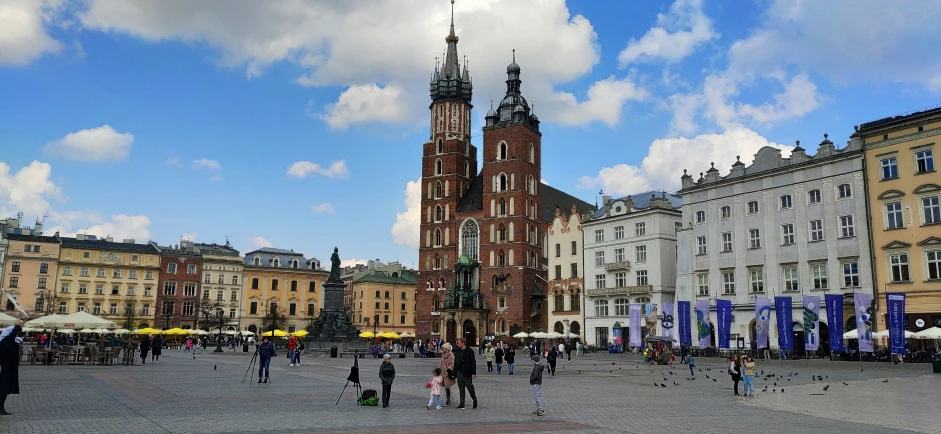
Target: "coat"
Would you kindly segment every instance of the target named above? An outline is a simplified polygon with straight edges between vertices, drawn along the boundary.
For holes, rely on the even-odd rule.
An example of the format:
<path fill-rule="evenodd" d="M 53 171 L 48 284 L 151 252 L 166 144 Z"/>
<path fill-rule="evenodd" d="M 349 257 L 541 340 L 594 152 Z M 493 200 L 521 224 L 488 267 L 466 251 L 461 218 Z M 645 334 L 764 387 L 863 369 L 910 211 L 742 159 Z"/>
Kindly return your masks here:
<path fill-rule="evenodd" d="M 505 352 L 503 348 L 497 348 L 495 351 L 495 360 L 497 364 L 502 364 L 504 360 L 504 358 Z"/>
<path fill-rule="evenodd" d="M 484 352 L 485 358 L 487 362 L 493 362 L 495 358 L 495 351 L 492 347 L 488 347 Z"/>
<path fill-rule="evenodd" d="M 459 349 L 455 350 L 454 354 L 455 360 L 454 364 L 456 373 L 465 377 L 471 377 L 476 375 L 476 362 L 474 352 L 470 347 L 465 347 L 463 350 Z"/>
<path fill-rule="evenodd" d="M 158 337 L 155 337 L 151 343 L 151 347 L 152 353 L 153 355 L 157 356 L 161 355 L 161 350 L 163 345 L 163 341 L 161 337 L 157 336 Z"/>
<path fill-rule="evenodd" d="M 506 352 L 504 356 L 505 362 L 508 364 L 514 364 L 515 360 L 515 350 L 511 348 L 506 351 Z"/>
<path fill-rule="evenodd" d="M 448 371 L 453 371 L 454 367 L 454 354 L 450 351 L 446 353 L 443 353 L 440 359 L 438 368 L 441 369 L 443 380 L 443 385 L 445 388 L 449 388 L 455 384 L 457 378 L 448 378 Z"/>
<path fill-rule="evenodd" d="M 379 375 L 382 385 L 391 385 L 395 377 L 395 369 L 392 363 L 384 360 L 379 369 Z"/>
<path fill-rule="evenodd" d="M 21 331 L 21 326 L 15 326 L 12 332 L 2 340 L 0 340 L 0 395 L 15 394 L 20 394 L 18 379 L 19 351 L 20 346 L 15 340 Z"/>
<path fill-rule="evenodd" d="M 145 336 L 141 338 L 139 347 L 142 352 L 146 352 L 150 350 L 151 346 L 151 342 L 149 336 Z"/>

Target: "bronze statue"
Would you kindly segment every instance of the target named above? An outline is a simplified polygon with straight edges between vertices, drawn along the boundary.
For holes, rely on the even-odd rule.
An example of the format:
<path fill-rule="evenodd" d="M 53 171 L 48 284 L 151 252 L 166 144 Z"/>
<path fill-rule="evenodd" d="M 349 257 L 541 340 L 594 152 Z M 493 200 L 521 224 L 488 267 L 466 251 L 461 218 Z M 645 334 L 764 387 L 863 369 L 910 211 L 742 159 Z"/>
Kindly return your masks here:
<path fill-rule="evenodd" d="M 331 263 L 332 261 L 331 269 L 328 281 L 334 282 L 338 282 L 342 281 L 340 277 L 341 276 L 340 269 L 340 265 L 341 261 L 338 254 L 338 249 L 336 246 L 331 257 Z"/>

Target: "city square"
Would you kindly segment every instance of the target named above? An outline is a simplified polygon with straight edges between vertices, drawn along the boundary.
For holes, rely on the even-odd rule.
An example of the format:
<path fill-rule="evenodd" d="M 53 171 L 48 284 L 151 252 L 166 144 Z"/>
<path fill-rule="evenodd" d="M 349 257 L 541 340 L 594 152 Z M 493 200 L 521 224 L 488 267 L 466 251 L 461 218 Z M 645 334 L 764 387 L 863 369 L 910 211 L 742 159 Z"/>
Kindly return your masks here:
<path fill-rule="evenodd" d="M 6 408 L 14 414 L 0 418 L 0 431 L 14 433 L 200 433 L 233 432 L 262 433 L 337 433 L 540 432 L 628 433 L 669 432 L 727 432 L 734 429 L 755 432 L 937 432 L 936 396 L 941 376 L 931 376 L 929 364 L 864 363 L 862 372 L 859 363 L 821 360 L 759 361 L 758 370 L 784 378 L 756 379 L 756 399 L 733 397 L 725 360 L 697 357 L 696 380 L 690 380 L 687 366 L 648 366 L 635 355 L 591 353 L 558 362 L 557 375 L 545 374 L 542 392 L 546 413 L 542 418 L 531 414 L 534 405 L 528 381 L 532 363 L 519 356 L 515 376 L 489 374 L 479 354 L 476 386 L 480 408 L 427 410 L 428 391 L 424 388 L 438 359 L 420 358 L 392 359 L 397 371 L 389 408 L 356 406 L 356 391 L 350 385 L 341 396 L 353 359 L 311 355 L 304 356 L 301 367 L 289 367 L 283 351 L 272 362 L 271 384 L 252 384 L 253 371 L 242 384 L 252 353 L 233 352 L 192 354 L 179 350 L 166 350 L 159 363 L 140 366 L 20 366 L 21 395 L 11 396 Z M 365 389 L 378 389 L 378 360 L 369 355 L 359 361 L 361 383 Z M 811 375 L 827 376 L 822 382 L 810 380 Z"/>

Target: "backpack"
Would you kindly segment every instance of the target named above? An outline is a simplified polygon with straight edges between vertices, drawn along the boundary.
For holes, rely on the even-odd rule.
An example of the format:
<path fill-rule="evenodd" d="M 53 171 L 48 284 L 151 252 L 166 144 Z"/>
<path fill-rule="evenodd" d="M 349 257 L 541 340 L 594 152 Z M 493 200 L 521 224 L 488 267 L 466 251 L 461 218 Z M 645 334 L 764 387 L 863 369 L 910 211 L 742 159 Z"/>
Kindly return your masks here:
<path fill-rule="evenodd" d="M 364 389 L 362 392 L 362 396 L 359 402 L 360 405 L 367 406 L 377 406 L 379 402 L 378 396 L 376 391 L 371 389 Z"/>

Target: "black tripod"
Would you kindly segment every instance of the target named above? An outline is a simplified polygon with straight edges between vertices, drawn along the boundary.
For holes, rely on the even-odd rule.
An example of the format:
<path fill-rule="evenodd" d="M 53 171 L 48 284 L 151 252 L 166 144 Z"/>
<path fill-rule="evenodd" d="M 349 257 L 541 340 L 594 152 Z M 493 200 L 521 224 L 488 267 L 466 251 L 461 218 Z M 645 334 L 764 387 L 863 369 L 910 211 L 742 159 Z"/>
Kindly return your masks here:
<path fill-rule="evenodd" d="M 354 351 L 354 365 L 351 369 L 351 372 L 347 378 L 347 382 L 342 391 L 335 405 L 338 405 L 340 400 L 348 385 L 352 382 L 357 393 L 357 403 L 362 404 L 362 387 L 360 383 L 359 377 L 358 358 L 358 353 Z"/>
<path fill-rule="evenodd" d="M 246 380 L 249 373 L 253 371 L 259 354 L 259 349 L 260 345 L 256 345 L 256 347 L 247 369 L 245 374 L 243 377 L 242 384 Z M 271 384 L 271 380 L 266 376 L 267 381 Z"/>

